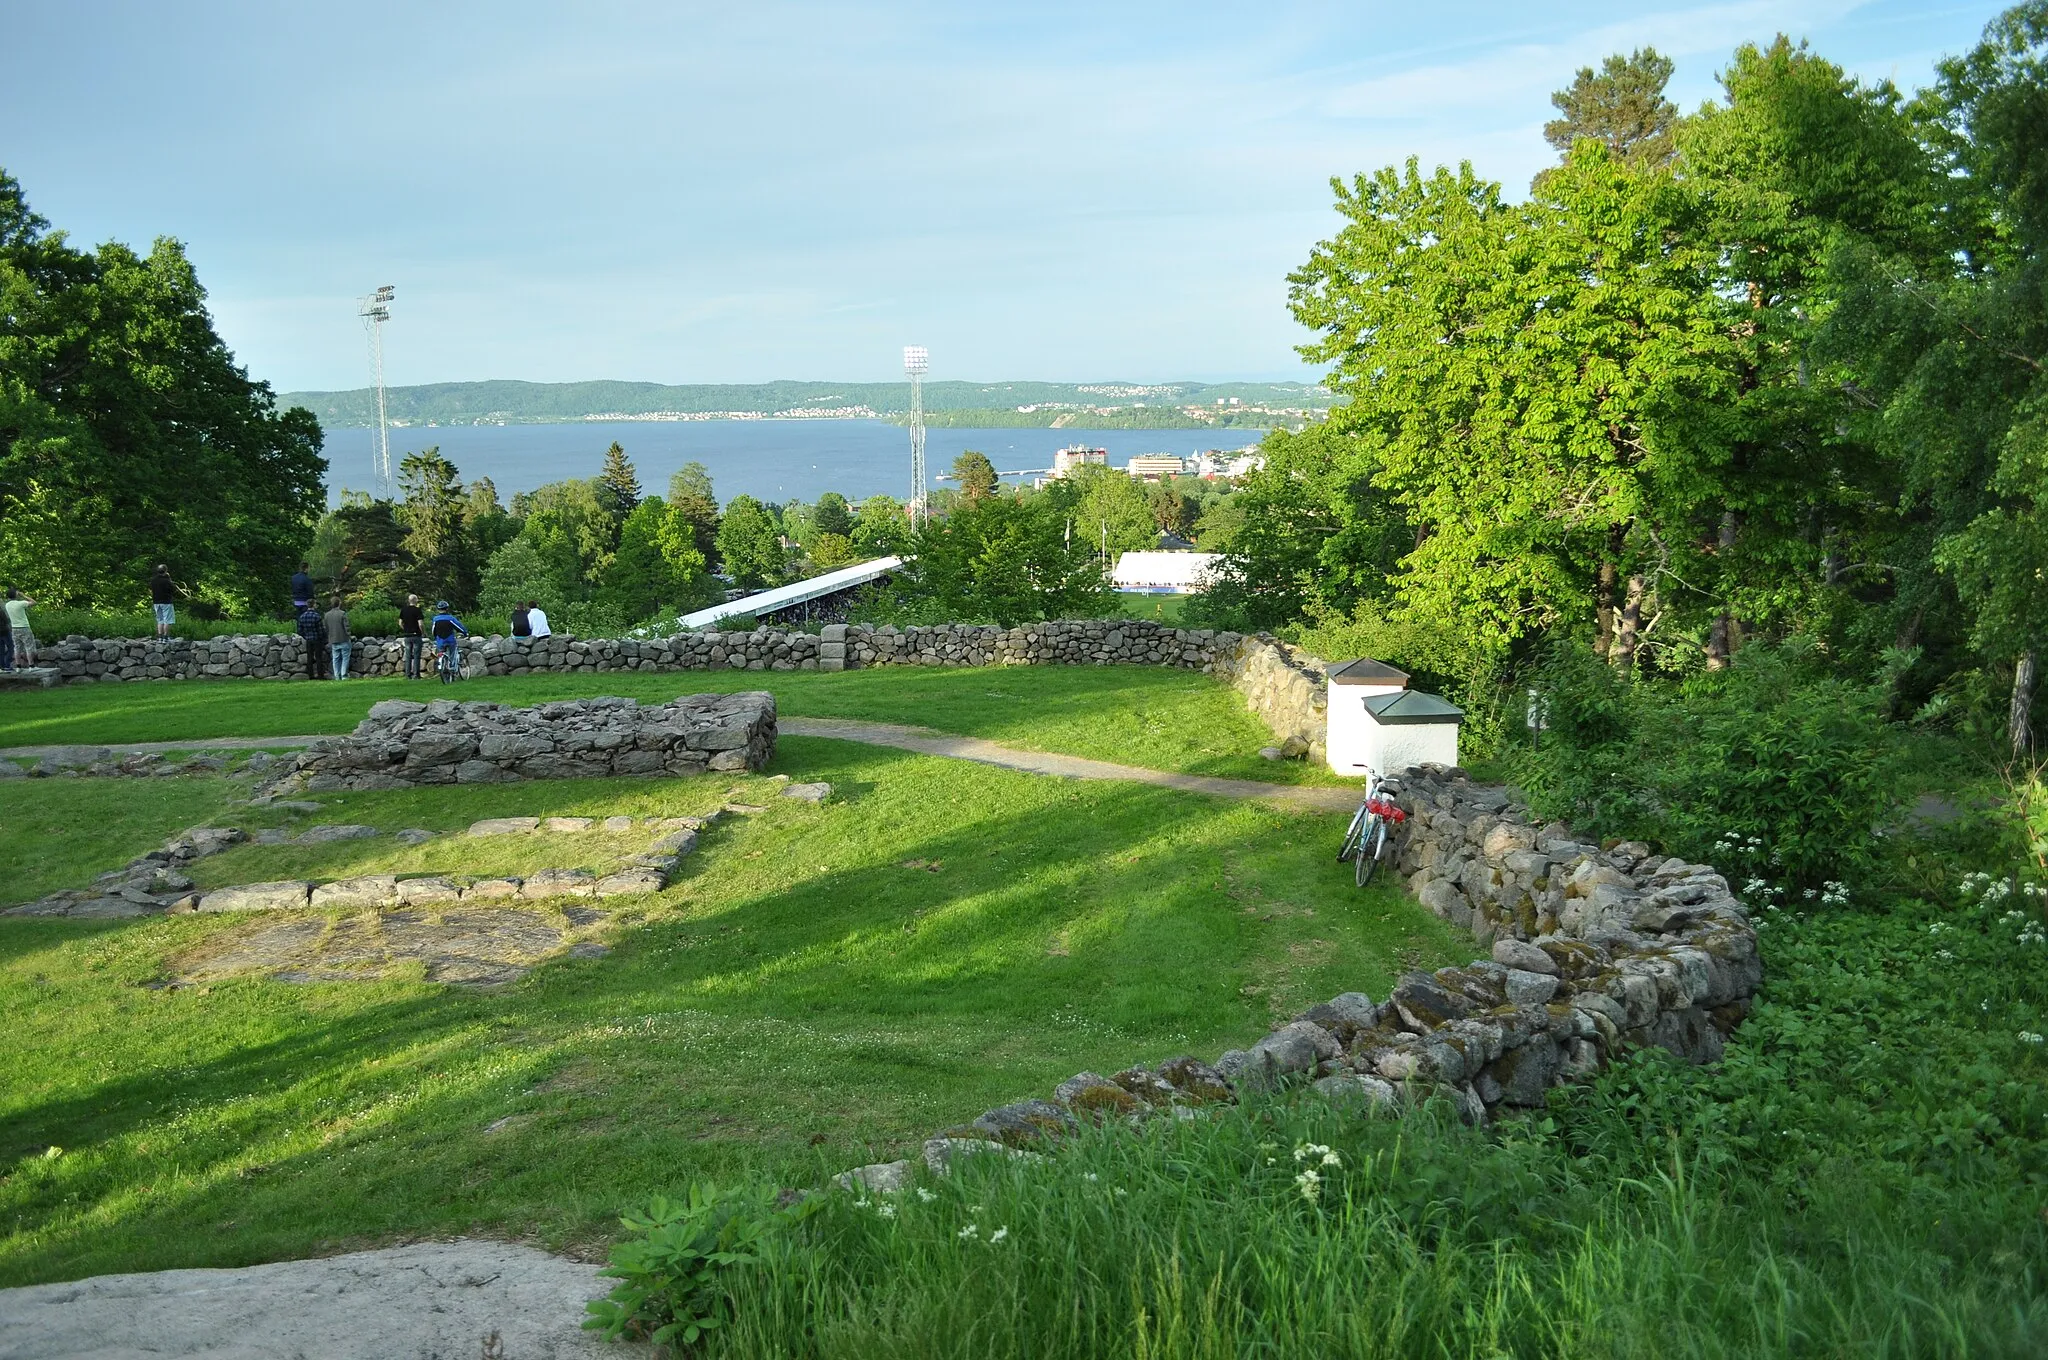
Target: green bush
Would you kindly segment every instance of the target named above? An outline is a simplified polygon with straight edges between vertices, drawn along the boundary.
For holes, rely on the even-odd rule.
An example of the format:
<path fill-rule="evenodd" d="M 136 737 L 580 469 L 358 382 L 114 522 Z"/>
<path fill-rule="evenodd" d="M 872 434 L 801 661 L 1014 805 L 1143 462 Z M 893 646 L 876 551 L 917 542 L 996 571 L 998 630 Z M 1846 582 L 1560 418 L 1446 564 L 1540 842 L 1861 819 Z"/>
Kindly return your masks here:
<path fill-rule="evenodd" d="M 1549 652 L 1534 684 L 1549 723 L 1536 746 L 1513 761 L 1513 771 L 1541 813 L 1566 818 L 1589 835 L 1649 838 L 1674 853 L 1750 871 L 1786 890 L 1821 891 L 1825 884 L 1867 880 L 1874 868 L 1878 835 L 1899 810 L 1894 735 L 1882 719 L 1885 686 L 1844 681 L 1809 669 L 1802 651 L 1752 646 L 1726 671 L 1701 673 L 1678 685 L 1625 682 L 1578 644 L 1565 643 Z"/>
<path fill-rule="evenodd" d="M 646 1211 L 627 1214 L 621 1222 L 636 1235 L 614 1246 L 602 1275 L 620 1280 L 606 1298 L 590 1302 L 584 1328 L 601 1331 L 607 1339 L 647 1340 L 674 1353 L 696 1346 L 728 1321 L 735 1279 L 744 1268 L 762 1266 L 772 1236 L 809 1212 L 806 1208 L 777 1209 L 773 1191 L 759 1189 L 720 1191 L 693 1184 L 682 1202 L 656 1196 Z"/>

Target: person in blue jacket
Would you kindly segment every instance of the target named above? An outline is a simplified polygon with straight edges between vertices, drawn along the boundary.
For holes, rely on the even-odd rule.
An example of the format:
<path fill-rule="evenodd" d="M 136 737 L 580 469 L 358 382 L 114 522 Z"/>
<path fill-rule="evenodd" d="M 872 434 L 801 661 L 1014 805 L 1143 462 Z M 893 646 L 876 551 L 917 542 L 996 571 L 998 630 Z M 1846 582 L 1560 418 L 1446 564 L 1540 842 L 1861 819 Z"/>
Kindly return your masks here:
<path fill-rule="evenodd" d="M 469 636 L 467 629 L 453 612 L 448 601 L 442 600 L 436 603 L 436 611 L 431 621 L 430 628 L 438 661 L 439 656 L 445 652 L 450 656 L 450 669 L 459 674 L 461 663 L 460 659 L 459 638 Z"/>

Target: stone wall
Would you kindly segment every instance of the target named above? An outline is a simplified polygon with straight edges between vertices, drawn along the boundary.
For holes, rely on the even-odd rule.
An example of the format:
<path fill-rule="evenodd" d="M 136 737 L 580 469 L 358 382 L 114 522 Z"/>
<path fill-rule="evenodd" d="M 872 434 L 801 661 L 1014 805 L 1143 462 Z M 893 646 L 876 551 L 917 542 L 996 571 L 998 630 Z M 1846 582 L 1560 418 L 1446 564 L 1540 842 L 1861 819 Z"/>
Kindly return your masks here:
<path fill-rule="evenodd" d="M 936 1133 L 923 1144 L 921 1161 L 939 1175 L 965 1154 L 1027 1155 L 1085 1121 L 1178 1114 L 1294 1082 L 1348 1108 L 1397 1110 L 1435 1096 L 1447 1099 L 1472 1123 L 1543 1103 L 1550 1087 L 1587 1078 L 1628 1051 L 1658 1046 L 1694 1064 L 1715 1061 L 1762 983 L 1756 933 L 1723 876 L 1711 867 L 1658 855 L 1638 842 L 1601 847 L 1581 842 L 1562 824 L 1540 825 L 1501 788 L 1471 784 L 1460 771 L 1432 767 L 1408 776 L 1399 799 L 1408 814 L 1399 864 L 1419 898 L 1440 917 L 1472 931 L 1489 956 L 1458 967 L 1405 974 L 1383 1001 L 1353 991 L 1311 1008 L 1249 1047 L 1224 1053 L 1212 1065 L 1187 1055 L 1114 1073 L 1078 1072 L 1043 1099 L 1017 1101 Z M 905 1187 L 916 1166 L 906 1160 L 860 1167 L 837 1178 L 842 1187 L 890 1193 Z"/>
<path fill-rule="evenodd" d="M 689 696 L 647 707 L 628 697 L 553 702 L 523 709 L 495 703 L 440 700 L 424 704 L 394 699 L 377 703 L 350 735 L 321 742 L 298 755 L 258 793 L 268 797 L 346 789 L 388 789 L 452 783 L 492 783 L 536 779 L 688 774 L 761 769 L 772 756 L 777 736 L 775 698 L 764 690 Z"/>
<path fill-rule="evenodd" d="M 896 665 L 957 666 L 1141 664 L 1212 673 L 1237 688 L 1291 756 L 1322 757 L 1326 694 L 1324 663 L 1267 635 L 1176 628 L 1150 621 L 1086 620 L 1033 623 L 1014 628 L 968 625 L 916 627 L 826 625 L 817 633 L 766 628 L 743 632 L 701 632 L 656 639 L 579 639 L 564 635 L 538 640 L 492 636 L 465 642 L 463 671 L 468 676 L 637 671 L 672 672 L 699 670 L 834 671 Z M 45 648 L 45 658 L 66 684 L 212 678 L 306 679 L 305 643 L 293 633 L 189 640 L 67 638 Z M 378 677 L 403 675 L 403 646 L 397 638 L 358 638 L 351 675 Z"/>

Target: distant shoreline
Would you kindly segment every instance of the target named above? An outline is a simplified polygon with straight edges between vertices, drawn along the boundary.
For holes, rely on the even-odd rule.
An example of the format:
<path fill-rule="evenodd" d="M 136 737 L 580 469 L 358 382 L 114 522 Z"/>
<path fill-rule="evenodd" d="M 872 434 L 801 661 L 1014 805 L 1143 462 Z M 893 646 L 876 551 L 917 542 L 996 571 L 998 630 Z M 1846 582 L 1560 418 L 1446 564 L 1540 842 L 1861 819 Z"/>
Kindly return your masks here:
<path fill-rule="evenodd" d="M 490 381 L 392 387 L 386 393 L 389 424 L 398 429 L 589 423 L 693 423 L 710 421 L 863 420 L 906 423 L 911 394 L 907 383 L 828 383 L 781 381 L 768 383 L 670 385 L 605 381 L 549 384 Z M 932 428 L 1294 429 L 1325 414 L 1335 399 L 1326 388 L 1306 383 L 977 383 L 949 380 L 927 383 L 922 392 L 927 425 Z M 378 418 L 375 392 L 363 389 L 279 393 L 279 405 L 305 407 L 330 429 L 373 429 Z"/>

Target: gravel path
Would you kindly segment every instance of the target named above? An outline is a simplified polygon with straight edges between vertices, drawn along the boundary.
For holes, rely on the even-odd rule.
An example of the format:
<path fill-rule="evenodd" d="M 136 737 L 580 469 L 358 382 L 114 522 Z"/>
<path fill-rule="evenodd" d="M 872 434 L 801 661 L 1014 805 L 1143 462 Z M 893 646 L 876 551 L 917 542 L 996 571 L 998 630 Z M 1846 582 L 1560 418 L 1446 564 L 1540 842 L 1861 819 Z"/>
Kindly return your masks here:
<path fill-rule="evenodd" d="M 1124 780 L 1231 799 L 1264 799 L 1316 811 L 1348 811 L 1356 807 L 1360 793 L 1350 788 L 1277 785 L 1258 781 L 1167 772 L 1067 755 L 1027 751 L 976 738 L 953 735 L 918 727 L 861 720 L 784 716 L 777 725 L 782 734 L 839 739 L 973 761 L 1031 773 L 1090 780 Z M 197 738 L 171 742 L 84 744 L 0 748 L 0 757 L 33 758 L 87 746 L 122 755 L 166 752 L 306 747 L 325 738 L 315 735 L 239 738 Z"/>
<path fill-rule="evenodd" d="M 465 1239 L 234 1269 L 191 1269 L 104 1276 L 66 1283 L 0 1290 L 0 1360 L 155 1360 L 202 1356 L 212 1360 L 527 1360 L 628 1360 L 646 1353 L 642 1346 L 608 1346 L 580 1328 L 585 1302 L 607 1291 L 594 1266 L 561 1259 L 531 1246 Z"/>
<path fill-rule="evenodd" d="M 777 728 L 783 734 L 841 739 L 978 762 L 1021 771 L 1080 779 L 1130 781 L 1225 798 L 1264 799 L 1320 811 L 1349 811 L 1357 806 L 1361 793 L 1350 788 L 1277 785 L 1258 781 L 1167 772 L 1066 755 L 1026 751 L 979 739 L 946 734 L 916 727 L 858 720 L 780 717 Z"/>

